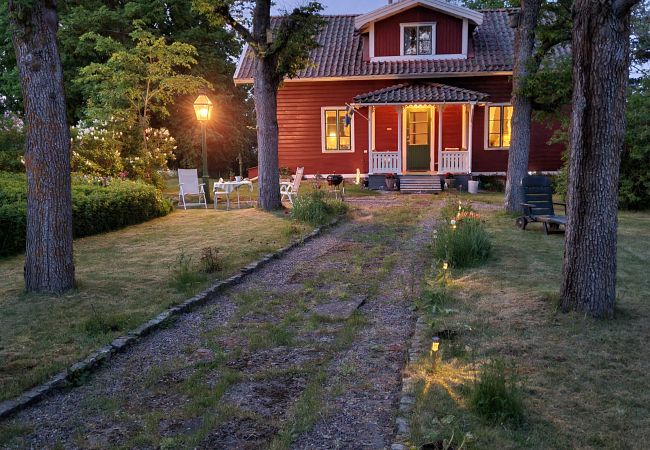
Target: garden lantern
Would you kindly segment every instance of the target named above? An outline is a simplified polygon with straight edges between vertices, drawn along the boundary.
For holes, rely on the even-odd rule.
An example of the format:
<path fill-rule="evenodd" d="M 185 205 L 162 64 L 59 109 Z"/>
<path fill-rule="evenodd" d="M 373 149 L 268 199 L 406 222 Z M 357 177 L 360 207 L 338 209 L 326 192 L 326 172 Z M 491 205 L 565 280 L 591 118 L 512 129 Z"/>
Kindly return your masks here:
<path fill-rule="evenodd" d="M 448 270 L 448 262 L 446 261 L 444 261 L 442 266 L 443 270 Z"/>
<path fill-rule="evenodd" d="M 201 126 L 202 165 L 202 175 L 206 196 L 206 201 L 210 203 L 210 194 L 209 177 L 207 163 L 207 148 L 206 129 L 207 123 L 211 118 L 213 105 L 208 96 L 204 94 L 200 94 L 195 100 L 193 105 L 197 120 Z"/>
<path fill-rule="evenodd" d="M 431 350 L 431 355 L 435 355 L 439 351 L 440 343 L 440 339 L 438 336 L 434 336 L 432 339 Z"/>

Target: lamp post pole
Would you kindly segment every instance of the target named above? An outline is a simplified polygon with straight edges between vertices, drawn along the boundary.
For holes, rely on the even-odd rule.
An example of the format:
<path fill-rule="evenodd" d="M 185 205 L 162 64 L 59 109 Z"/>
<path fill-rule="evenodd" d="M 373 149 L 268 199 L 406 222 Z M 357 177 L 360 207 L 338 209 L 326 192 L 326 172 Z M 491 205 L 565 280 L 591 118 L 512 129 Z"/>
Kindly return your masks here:
<path fill-rule="evenodd" d="M 207 149 L 206 126 L 206 121 L 201 121 L 201 136 L 202 158 L 202 180 L 204 184 L 206 200 L 207 204 L 211 202 L 210 193 L 209 176 L 208 172 L 207 157 Z"/>

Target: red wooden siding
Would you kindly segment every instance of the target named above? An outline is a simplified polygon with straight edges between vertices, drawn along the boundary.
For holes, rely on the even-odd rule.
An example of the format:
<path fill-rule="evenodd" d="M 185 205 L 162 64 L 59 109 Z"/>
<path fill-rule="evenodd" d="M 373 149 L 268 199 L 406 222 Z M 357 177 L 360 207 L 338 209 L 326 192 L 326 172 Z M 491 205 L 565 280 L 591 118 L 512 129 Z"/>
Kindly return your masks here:
<path fill-rule="evenodd" d="M 363 81 L 309 82 L 286 82 L 280 90 L 278 98 L 279 144 L 280 166 L 292 167 L 305 166 L 307 174 L 347 173 L 352 175 L 358 167 L 362 172 L 368 172 L 368 123 L 361 115 L 367 116 L 367 108 L 363 108 L 354 118 L 354 131 L 355 151 L 351 153 L 323 153 L 321 145 L 321 106 L 341 106 L 353 101 L 354 96 L 399 83 L 399 80 L 368 80 Z M 507 167 L 508 150 L 484 150 L 484 106 L 475 107 L 473 130 L 473 172 L 505 172 Z M 552 134 L 551 130 L 540 124 L 533 124 L 529 170 L 557 170 L 561 165 L 562 145 L 548 146 L 546 143 Z M 435 79 L 436 82 L 475 90 L 489 94 L 491 102 L 506 102 L 510 101 L 511 79 L 505 75 L 484 77 L 466 77 Z M 397 114 L 392 106 L 376 108 L 376 130 L 375 145 L 377 150 L 397 150 Z M 460 106 L 447 105 L 443 122 L 443 147 L 462 147 Z M 437 159 L 437 132 L 434 132 L 432 142 L 434 146 L 433 157 Z"/>
<path fill-rule="evenodd" d="M 442 136 L 443 150 L 446 148 L 462 148 L 462 105 L 447 105 L 443 112 L 443 129 Z"/>
<path fill-rule="evenodd" d="M 398 114 L 396 108 L 391 106 L 384 107 L 375 107 L 375 151 L 398 151 Z"/>
<path fill-rule="evenodd" d="M 374 27 L 375 43 L 375 57 L 392 56 L 399 56 L 401 52 L 400 45 L 401 37 L 400 23 L 431 22 L 436 22 L 436 54 L 460 54 L 462 50 L 462 20 L 424 7 L 418 6 L 375 23 Z"/>

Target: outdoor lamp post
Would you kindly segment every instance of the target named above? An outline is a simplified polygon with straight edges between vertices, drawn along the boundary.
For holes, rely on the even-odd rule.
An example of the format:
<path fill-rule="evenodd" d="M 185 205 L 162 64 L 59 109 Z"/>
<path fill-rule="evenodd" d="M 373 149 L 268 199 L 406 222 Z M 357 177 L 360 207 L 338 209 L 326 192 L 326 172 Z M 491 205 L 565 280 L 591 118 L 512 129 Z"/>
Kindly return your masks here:
<path fill-rule="evenodd" d="M 207 123 L 211 117 L 213 105 L 209 98 L 204 94 L 200 94 L 194 102 L 194 108 L 197 120 L 198 120 L 201 126 L 202 165 L 202 176 L 205 189 L 206 201 L 211 202 L 210 193 L 209 178 L 207 162 L 207 152 L 206 131 Z"/>

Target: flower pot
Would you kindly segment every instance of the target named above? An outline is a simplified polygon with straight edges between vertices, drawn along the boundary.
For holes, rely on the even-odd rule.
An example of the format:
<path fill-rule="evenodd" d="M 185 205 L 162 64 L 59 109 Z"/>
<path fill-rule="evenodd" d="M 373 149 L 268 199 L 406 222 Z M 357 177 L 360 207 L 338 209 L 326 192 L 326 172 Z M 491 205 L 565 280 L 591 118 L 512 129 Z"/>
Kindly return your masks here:
<path fill-rule="evenodd" d="M 444 179 L 445 183 L 448 189 L 450 189 L 454 188 L 455 184 L 455 179 Z"/>
<path fill-rule="evenodd" d="M 385 184 L 387 188 L 387 190 L 394 190 L 396 181 L 394 178 L 386 178 L 385 180 Z"/>
<path fill-rule="evenodd" d="M 468 192 L 471 194 L 476 194 L 478 193 L 479 181 L 477 180 L 469 180 L 468 183 Z"/>

